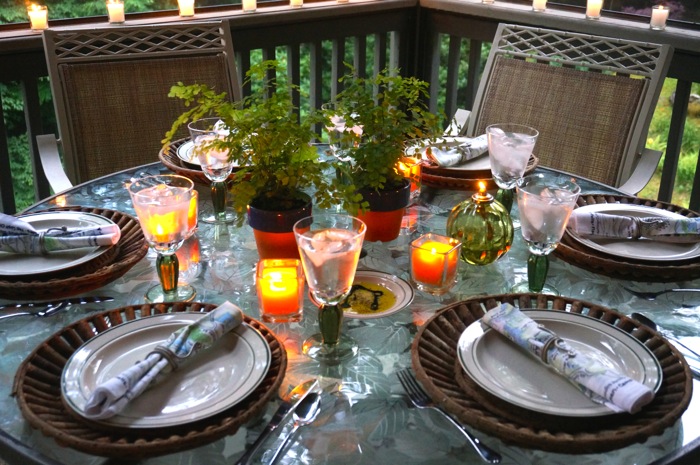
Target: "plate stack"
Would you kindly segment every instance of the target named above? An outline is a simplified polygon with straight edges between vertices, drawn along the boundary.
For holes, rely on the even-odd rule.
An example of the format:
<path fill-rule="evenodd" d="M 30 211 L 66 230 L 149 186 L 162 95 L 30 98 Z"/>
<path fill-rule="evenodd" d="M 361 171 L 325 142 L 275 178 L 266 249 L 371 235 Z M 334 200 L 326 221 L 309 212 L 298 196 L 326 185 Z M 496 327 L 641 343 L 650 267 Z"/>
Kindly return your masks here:
<path fill-rule="evenodd" d="M 192 150 L 194 145 L 191 139 L 186 138 L 174 141 L 162 148 L 159 153 L 159 157 L 161 161 L 167 168 L 175 173 L 186 177 L 197 183 L 208 185 L 211 184 L 202 170 L 198 160 L 192 156 Z M 229 181 L 240 168 L 234 167 L 232 173 L 229 177 Z"/>

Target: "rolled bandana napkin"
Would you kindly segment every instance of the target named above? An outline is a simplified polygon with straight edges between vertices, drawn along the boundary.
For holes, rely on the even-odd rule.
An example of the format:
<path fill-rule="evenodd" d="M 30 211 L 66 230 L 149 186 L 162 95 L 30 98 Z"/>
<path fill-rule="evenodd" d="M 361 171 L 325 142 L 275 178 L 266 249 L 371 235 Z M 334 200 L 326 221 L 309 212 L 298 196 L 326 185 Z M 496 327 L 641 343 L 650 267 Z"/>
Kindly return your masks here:
<path fill-rule="evenodd" d="M 609 369 L 593 358 L 574 349 L 554 333 L 541 326 L 525 314 L 509 304 L 505 303 L 488 311 L 482 318 L 482 322 L 500 333 L 541 360 L 570 381 L 595 402 L 605 405 L 615 412 L 635 413 L 653 400 L 654 394 L 650 388 L 628 377 Z"/>
<path fill-rule="evenodd" d="M 227 301 L 195 322 L 180 329 L 172 334 L 167 340 L 160 344 L 143 360 L 97 387 L 88 400 L 83 413 L 85 417 L 95 420 L 107 419 L 123 411 L 131 400 L 143 393 L 159 375 L 164 376 L 201 351 L 210 347 L 224 335 L 242 323 L 243 314 L 240 308 Z"/>
<path fill-rule="evenodd" d="M 439 140 L 425 148 L 425 152 L 426 156 L 440 167 L 451 167 L 461 165 L 484 154 L 488 151 L 488 144 L 487 137 L 485 134 L 474 138 L 454 137 L 448 142 Z"/>
<path fill-rule="evenodd" d="M 583 237 L 588 237 L 634 239 L 645 239 L 663 242 L 684 243 L 691 243 L 700 242 L 700 218 L 639 217 L 591 212 L 574 210 L 567 225 L 568 229 Z"/>
<path fill-rule="evenodd" d="M 121 232 L 119 226 L 115 224 L 82 228 L 54 228 L 44 231 L 38 231 L 30 224 L 20 218 L 0 213 L 0 251 L 12 253 L 35 255 L 46 254 L 57 251 L 89 247 L 108 246 L 115 244 L 119 241 Z"/>

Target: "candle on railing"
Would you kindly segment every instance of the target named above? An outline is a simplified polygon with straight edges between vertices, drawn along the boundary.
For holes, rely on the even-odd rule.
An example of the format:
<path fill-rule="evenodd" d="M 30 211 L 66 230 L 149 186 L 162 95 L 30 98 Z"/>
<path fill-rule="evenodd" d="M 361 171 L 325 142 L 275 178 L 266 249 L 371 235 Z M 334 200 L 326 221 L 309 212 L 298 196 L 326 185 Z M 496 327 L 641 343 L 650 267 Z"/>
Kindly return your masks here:
<path fill-rule="evenodd" d="M 122 0 L 107 0 L 106 5 L 108 12 L 109 24 L 120 24 L 125 22 L 124 4 Z"/>
<path fill-rule="evenodd" d="M 533 0 L 532 7 L 533 11 L 538 12 L 543 12 L 546 10 L 546 6 L 547 0 Z"/>
<path fill-rule="evenodd" d="M 600 19 L 603 0 L 587 0 L 587 6 L 585 15 L 586 19 L 591 19 L 595 20 Z"/>
<path fill-rule="evenodd" d="M 303 0 L 290 0 L 290 6 L 294 8 L 299 8 L 303 6 Z"/>
<path fill-rule="evenodd" d="M 665 30 L 667 20 L 669 15 L 669 8 L 662 5 L 657 5 L 652 8 L 650 23 L 650 28 L 653 30 Z"/>
<path fill-rule="evenodd" d="M 494 0 L 482 0 L 482 3 L 485 4 L 493 4 L 494 2 Z"/>
<path fill-rule="evenodd" d="M 180 17 L 189 17 L 194 16 L 194 0 L 178 0 L 179 12 Z"/>
<path fill-rule="evenodd" d="M 246 12 L 251 13 L 256 11 L 257 7 L 257 5 L 256 0 L 242 0 L 242 8 L 244 12 Z"/>
<path fill-rule="evenodd" d="M 304 292 L 304 275 L 300 260 L 294 259 L 263 259 L 258 262 L 256 276 L 256 288 L 259 301 L 261 317 L 263 321 L 279 323 L 300 321 L 302 316 Z"/>
<path fill-rule="evenodd" d="M 30 26 L 31 30 L 35 30 L 40 31 L 48 28 L 48 11 L 46 6 L 42 5 L 31 4 L 27 8 L 27 10 L 30 22 Z"/>
<path fill-rule="evenodd" d="M 461 242 L 452 238 L 432 233 L 428 233 L 413 241 L 410 245 L 410 255 L 409 255 L 411 278 L 418 289 L 427 292 L 438 295 L 447 292 L 454 284 L 458 268 Z"/>
<path fill-rule="evenodd" d="M 349 0 L 337 0 L 337 3 L 349 3 Z"/>

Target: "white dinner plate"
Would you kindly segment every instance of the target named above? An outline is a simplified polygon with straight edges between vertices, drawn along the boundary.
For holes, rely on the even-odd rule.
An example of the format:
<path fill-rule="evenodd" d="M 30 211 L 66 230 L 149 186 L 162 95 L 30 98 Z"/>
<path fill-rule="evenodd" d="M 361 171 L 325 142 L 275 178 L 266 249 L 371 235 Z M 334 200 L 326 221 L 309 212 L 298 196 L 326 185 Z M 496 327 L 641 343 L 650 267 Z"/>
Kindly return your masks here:
<path fill-rule="evenodd" d="M 477 171 L 490 170 L 490 162 L 488 152 L 457 166 L 447 167 L 447 169 L 459 171 Z M 417 153 L 418 151 L 420 154 L 419 158 L 433 163 L 426 154 L 426 150 L 429 145 L 427 144 L 419 144 L 408 148 L 406 154 L 410 156 L 418 157 Z M 448 137 L 440 138 L 439 146 L 450 147 L 464 142 L 465 137 Z"/>
<path fill-rule="evenodd" d="M 384 272 L 367 270 L 358 270 L 355 275 L 353 285 L 362 285 L 363 283 L 381 287 L 383 292 L 387 292 L 395 297 L 394 304 L 387 308 L 377 311 L 362 312 L 352 308 L 344 308 L 344 316 L 348 318 L 361 319 L 369 319 L 385 317 L 400 311 L 410 304 L 414 297 L 414 291 L 411 285 L 404 280 L 393 275 Z M 314 299 L 313 294 L 309 293 L 310 299 L 316 306 L 319 303 Z"/>
<path fill-rule="evenodd" d="M 110 245 L 101 247 L 89 247 L 52 252 L 45 255 L 27 255 L 4 252 L 0 252 L 0 276 L 20 276 L 39 275 L 63 270 L 83 264 L 98 257 L 110 249 Z M 69 228 L 81 228 L 99 226 L 106 226 L 114 224 L 110 219 L 92 213 L 72 211 L 62 211 L 58 212 L 44 212 L 19 216 L 25 221 L 29 223 L 38 231 L 44 231 L 50 228 L 57 228 L 65 226 Z"/>
<path fill-rule="evenodd" d="M 661 262 L 674 261 L 697 258 L 700 254 L 700 243 L 671 243 L 647 240 L 615 239 L 582 237 L 567 229 L 568 234 L 579 243 L 594 250 L 618 257 Z M 611 203 L 582 206 L 576 209 L 577 212 L 590 212 L 637 217 L 663 217 L 675 219 L 682 219 L 686 217 L 677 213 L 657 208 L 640 205 L 624 205 Z"/>
<path fill-rule="evenodd" d="M 494 330 L 482 327 L 481 320 L 469 325 L 458 340 L 458 357 L 465 371 L 477 384 L 491 394 L 520 407 L 548 414 L 571 417 L 587 417 L 607 415 L 614 413 L 605 406 L 592 401 L 569 381 Z M 576 350 L 594 357 L 605 366 L 640 382 L 655 391 L 660 387 L 662 380 L 661 366 L 651 351 L 638 340 L 624 331 L 600 320 L 574 313 L 546 310 L 522 310 L 530 317 L 563 338 Z"/>
<path fill-rule="evenodd" d="M 200 167 L 202 167 L 197 157 L 193 156 L 193 149 L 194 143 L 190 140 L 183 143 L 177 148 L 177 155 L 183 162 Z"/>
<path fill-rule="evenodd" d="M 202 351 L 169 375 L 161 382 L 150 387 L 140 396 L 133 400 L 120 415 L 100 421 L 105 424 L 122 427 L 151 428 L 173 426 L 209 417 L 231 407 L 245 399 L 263 380 L 270 366 L 271 352 L 268 343 L 258 331 L 244 323 L 227 334 L 212 347 Z M 114 327 L 89 340 L 71 356 L 62 373 L 61 388 L 68 405 L 80 414 L 96 386 L 110 379 L 146 356 L 155 346 L 164 341 L 176 330 L 201 318 L 203 313 L 171 313 L 133 320 Z"/>

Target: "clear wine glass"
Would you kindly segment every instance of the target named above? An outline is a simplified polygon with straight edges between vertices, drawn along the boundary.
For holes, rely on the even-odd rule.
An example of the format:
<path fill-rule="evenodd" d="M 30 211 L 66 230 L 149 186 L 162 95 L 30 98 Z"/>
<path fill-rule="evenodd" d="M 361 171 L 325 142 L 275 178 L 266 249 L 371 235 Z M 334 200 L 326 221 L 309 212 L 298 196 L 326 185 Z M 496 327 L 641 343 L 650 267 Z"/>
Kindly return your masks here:
<path fill-rule="evenodd" d="M 539 133 L 536 129 L 520 124 L 505 123 L 489 125 L 486 129 L 490 165 L 494 180 L 499 187 L 499 191 L 496 197 L 510 213 L 512 207 L 514 190 L 516 183 L 525 173 L 529 159 L 532 154 Z M 519 227 L 518 221 L 513 221 L 514 228 Z"/>
<path fill-rule="evenodd" d="M 301 219 L 293 226 L 306 279 L 314 299 L 319 303 L 319 320 L 320 332 L 305 340 L 302 347 L 303 353 L 316 360 L 329 363 L 336 363 L 357 354 L 358 345 L 351 337 L 341 334 L 343 311 L 338 305 L 350 293 L 356 270 L 367 225 L 353 216 L 330 214 L 323 214 Z"/>
<path fill-rule="evenodd" d="M 563 234 L 580 192 L 580 188 L 573 179 L 565 176 L 550 176 L 542 174 L 533 174 L 520 179 L 517 184 L 517 199 L 521 222 L 521 232 L 529 247 L 528 268 L 528 282 L 518 284 L 513 288 L 513 292 L 532 292 L 559 295 L 558 289 L 545 284 L 549 266 L 548 256 L 557 246 Z"/>
<path fill-rule="evenodd" d="M 177 175 L 155 175 L 133 180 L 128 187 L 132 202 L 147 242 L 157 252 L 156 265 L 160 284 L 152 287 L 148 290 L 145 297 L 150 302 L 188 301 L 194 299 L 196 292 L 191 285 L 178 285 L 179 271 L 179 262 L 176 253 L 191 232 L 191 223 L 188 218 L 193 196 L 193 182 L 188 178 Z"/>
<path fill-rule="evenodd" d="M 228 134 L 228 129 L 219 118 L 204 118 L 191 122 L 188 127 L 193 143 L 193 152 L 200 164 L 202 170 L 207 178 L 212 181 L 211 190 L 214 213 L 201 219 L 207 223 L 232 223 L 236 216 L 225 208 L 227 195 L 226 181 L 231 173 L 235 164 L 229 155 L 229 150 L 220 146 Z"/>

